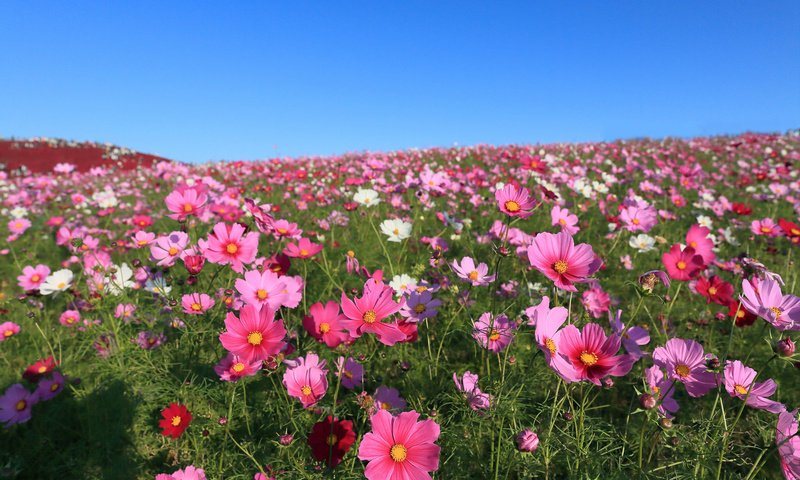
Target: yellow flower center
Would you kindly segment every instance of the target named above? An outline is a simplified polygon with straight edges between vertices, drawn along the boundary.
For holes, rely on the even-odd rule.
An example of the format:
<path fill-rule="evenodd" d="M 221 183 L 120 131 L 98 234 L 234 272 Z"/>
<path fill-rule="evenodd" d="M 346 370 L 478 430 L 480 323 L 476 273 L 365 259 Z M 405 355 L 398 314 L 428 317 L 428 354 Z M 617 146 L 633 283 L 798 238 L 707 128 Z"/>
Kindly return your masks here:
<path fill-rule="evenodd" d="M 237 362 L 239 363 L 235 363 L 232 367 L 232 370 L 237 373 L 241 373 L 245 368 L 245 365 L 241 362 Z"/>
<path fill-rule="evenodd" d="M 266 290 L 262 289 L 258 289 L 256 293 L 257 297 L 259 300 L 263 300 L 267 299 L 268 295 L 268 293 Z"/>
<path fill-rule="evenodd" d="M 201 304 L 196 302 L 191 305 L 191 309 L 194 311 L 200 311 L 202 308 Z"/>
<path fill-rule="evenodd" d="M 311 395 L 312 391 L 311 387 L 309 385 L 305 385 L 301 387 L 301 392 L 304 396 L 308 396 Z"/>
<path fill-rule="evenodd" d="M 496 330 L 494 328 L 491 332 L 491 333 L 489 336 L 489 340 L 491 341 L 495 341 L 499 340 L 500 336 L 501 336 L 499 332 Z"/>
<path fill-rule="evenodd" d="M 679 377 L 684 378 L 688 377 L 690 373 L 690 370 L 688 366 L 684 364 L 680 364 L 675 367 L 675 372 Z"/>
<path fill-rule="evenodd" d="M 47 367 L 45 366 L 40 366 L 38 369 L 38 373 L 42 374 L 43 373 L 47 372 Z"/>
<path fill-rule="evenodd" d="M 696 248 L 697 246 L 697 242 L 695 241 L 691 241 L 693 242 L 690 242 L 689 246 L 693 247 L 691 248 Z"/>
<path fill-rule="evenodd" d="M 479 272 L 474 270 L 469 273 L 468 278 L 472 281 L 478 280 Z"/>
<path fill-rule="evenodd" d="M 346 376 L 345 377 L 349 378 L 353 378 L 353 373 L 351 371 L 346 370 L 342 373 Z"/>
<path fill-rule="evenodd" d="M 229 243 L 226 247 L 226 249 L 227 253 L 231 254 L 235 254 L 238 250 L 238 246 L 237 245 L 233 243 Z"/>
<path fill-rule="evenodd" d="M 148 242 L 145 240 L 139 240 L 137 243 L 140 247 L 143 246 L 147 245 Z"/>
<path fill-rule="evenodd" d="M 57 284 L 57 289 L 64 289 L 66 286 L 65 282 L 61 282 Z"/>
<path fill-rule="evenodd" d="M 734 389 L 738 394 L 742 395 L 746 395 L 748 391 L 749 390 L 745 387 L 739 384 L 734 385 Z"/>
<path fill-rule="evenodd" d="M 58 383 L 53 383 L 50 387 L 51 392 L 55 392 L 60 388 L 60 384 Z"/>
<path fill-rule="evenodd" d="M 329 435 L 326 441 L 326 443 L 330 446 L 334 446 L 338 442 L 338 438 L 336 435 L 332 434 L 330 435 Z"/>
<path fill-rule="evenodd" d="M 320 324 L 319 329 L 320 333 L 324 333 L 322 334 L 328 333 L 331 329 L 330 324 L 325 322 L 324 322 Z"/>
<path fill-rule="evenodd" d="M 168 252 L 170 256 L 175 256 L 179 252 L 178 248 L 177 248 L 173 246 L 172 248 L 171 246 Z"/>
<path fill-rule="evenodd" d="M 301 249 L 300 252 L 299 251 L 301 257 L 303 257 L 308 256 L 309 252 L 309 251 L 305 249 Z"/>
<path fill-rule="evenodd" d="M 423 304 L 418 304 L 414 307 L 414 311 L 419 314 L 425 312 L 426 308 L 427 307 Z"/>
<path fill-rule="evenodd" d="M 401 444 L 396 444 L 391 447 L 390 454 L 391 458 L 396 462 L 403 462 L 407 457 L 407 450 L 405 446 Z"/>
<path fill-rule="evenodd" d="M 277 229 L 278 233 L 283 234 L 285 234 L 289 231 L 285 228 L 279 228 Z"/>
<path fill-rule="evenodd" d="M 770 309 L 774 314 L 776 318 L 776 319 L 780 317 L 782 313 L 782 310 L 778 307 L 770 307 Z"/>
<path fill-rule="evenodd" d="M 682 260 L 677 262 L 676 266 L 679 270 L 683 270 L 686 268 L 687 264 L 683 261 Z"/>
<path fill-rule="evenodd" d="M 545 341 L 545 345 L 552 355 L 556 354 L 557 348 L 555 342 L 551 339 L 546 337 Z"/>
<path fill-rule="evenodd" d="M 27 406 L 27 402 L 24 400 L 20 400 L 16 403 L 15 407 L 17 411 L 21 411 L 25 409 Z"/>
<path fill-rule="evenodd" d="M 262 333 L 260 332 L 252 332 L 247 335 L 247 342 L 253 346 L 257 346 L 261 344 L 263 339 Z"/>
<path fill-rule="evenodd" d="M 772 230 L 771 229 L 770 227 L 762 226 L 761 228 L 761 232 L 764 233 L 768 233 Z"/>
<path fill-rule="evenodd" d="M 712 295 L 716 295 L 717 291 L 718 290 L 714 287 L 709 287 L 708 290 L 708 294 L 714 296 Z"/>
<path fill-rule="evenodd" d="M 187 203 L 188 204 L 184 204 L 183 209 L 184 213 L 188 213 L 192 211 L 193 210 L 193 206 L 191 204 Z"/>
<path fill-rule="evenodd" d="M 566 261 L 562 260 L 558 260 L 553 264 L 553 268 L 557 273 L 562 274 L 566 272 L 568 268 L 568 265 Z"/>
<path fill-rule="evenodd" d="M 181 421 L 181 417 L 179 416 L 173 416 L 171 419 L 171 425 L 176 427 L 180 425 Z"/>
<path fill-rule="evenodd" d="M 585 365 L 589 367 L 595 365 L 598 361 L 598 357 L 594 352 L 583 351 L 580 355 L 580 361 Z"/>
<path fill-rule="evenodd" d="M 520 210 L 521 208 L 519 204 L 515 201 L 511 200 L 507 201 L 506 201 L 504 205 L 506 210 L 510 212 L 514 213 Z"/>
<path fill-rule="evenodd" d="M 41 276 L 37 274 L 34 274 L 31 278 L 30 280 L 33 282 L 39 282 L 41 278 Z"/>
<path fill-rule="evenodd" d="M 637 225 L 641 224 L 640 223 L 640 220 L 638 218 L 634 218 L 632 221 L 632 224 Z"/>
<path fill-rule="evenodd" d="M 398 236 L 399 234 L 399 229 L 395 228 L 392 232 L 395 236 Z"/>
<path fill-rule="evenodd" d="M 355 256 L 355 252 L 351 250 L 350 250 L 347 252 L 347 256 L 351 258 L 354 258 Z"/>
<path fill-rule="evenodd" d="M 377 317 L 376 312 L 373 310 L 368 310 L 363 314 L 362 319 L 365 323 L 370 324 L 374 323 L 376 321 Z"/>

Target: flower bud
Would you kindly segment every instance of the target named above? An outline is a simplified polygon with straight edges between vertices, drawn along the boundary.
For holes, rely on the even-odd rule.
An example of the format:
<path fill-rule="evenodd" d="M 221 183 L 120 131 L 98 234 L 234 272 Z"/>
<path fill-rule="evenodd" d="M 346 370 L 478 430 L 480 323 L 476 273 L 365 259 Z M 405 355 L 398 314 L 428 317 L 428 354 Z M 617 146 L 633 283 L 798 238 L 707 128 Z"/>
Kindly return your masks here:
<path fill-rule="evenodd" d="M 644 393 L 639 398 L 640 405 L 643 409 L 648 410 L 655 408 L 657 401 L 652 395 Z"/>
<path fill-rule="evenodd" d="M 776 349 L 779 355 L 786 357 L 792 356 L 795 352 L 795 344 L 791 338 L 787 337 L 782 339 L 777 342 L 777 347 Z"/>
<path fill-rule="evenodd" d="M 534 452 L 538 448 L 539 444 L 539 439 L 536 433 L 535 433 L 529 429 L 525 429 L 518 434 L 516 438 L 517 448 L 522 452 Z"/>

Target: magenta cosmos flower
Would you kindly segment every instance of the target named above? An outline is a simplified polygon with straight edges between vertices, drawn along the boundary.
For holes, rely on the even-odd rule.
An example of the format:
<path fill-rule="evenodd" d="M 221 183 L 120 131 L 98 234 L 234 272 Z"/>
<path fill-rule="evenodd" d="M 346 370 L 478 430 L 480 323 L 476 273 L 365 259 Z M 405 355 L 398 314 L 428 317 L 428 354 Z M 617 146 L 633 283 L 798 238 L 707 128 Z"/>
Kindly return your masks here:
<path fill-rule="evenodd" d="M 50 269 L 46 265 L 40 264 L 34 267 L 30 266 L 23 267 L 22 274 L 23 275 L 17 276 L 18 284 L 24 291 L 31 291 L 38 290 L 39 287 L 51 273 Z"/>
<path fill-rule="evenodd" d="M 183 295 L 181 301 L 184 313 L 194 315 L 201 315 L 214 306 L 215 302 L 210 296 L 204 293 L 193 293 L 189 294 Z"/>
<path fill-rule="evenodd" d="M 480 263 L 476 265 L 474 260 L 470 257 L 463 257 L 459 265 L 459 262 L 455 261 L 451 264 L 452 269 L 461 279 L 466 281 L 473 286 L 481 286 L 490 284 L 495 279 L 495 275 L 488 275 L 488 265 L 485 263 Z"/>
<path fill-rule="evenodd" d="M 232 269 L 238 273 L 243 272 L 243 264 L 249 264 L 253 262 L 257 255 L 259 236 L 259 232 L 250 232 L 245 235 L 245 227 L 237 223 L 230 225 L 220 222 L 215 225 L 208 239 L 205 255 L 210 262 L 222 265 L 230 264 Z"/>
<path fill-rule="evenodd" d="M 783 295 L 779 283 L 775 280 L 754 278 L 754 279 L 742 281 L 742 289 L 745 296 L 740 296 L 742 306 L 750 312 L 764 319 L 780 331 L 793 330 L 800 330 L 800 298 L 792 295 Z"/>
<path fill-rule="evenodd" d="M 702 256 L 704 265 L 709 265 L 717 258 L 713 251 L 714 245 L 713 241 L 708 236 L 711 231 L 707 228 L 696 224 L 691 226 L 686 235 L 686 245 L 694 249 L 696 254 Z"/>
<path fill-rule="evenodd" d="M 406 335 L 398 328 L 396 322 L 386 323 L 381 321 L 400 311 L 404 303 L 403 299 L 399 304 L 393 300 L 394 294 L 394 289 L 382 283 L 368 280 L 364 287 L 363 297 L 351 300 L 342 292 L 341 305 L 345 318 L 340 320 L 342 325 L 347 330 L 352 338 L 357 338 L 366 333 L 374 333 L 380 342 L 390 346 L 405 339 Z"/>
<path fill-rule="evenodd" d="M 577 292 L 577 288 L 572 284 L 583 282 L 601 267 L 602 262 L 595 254 L 591 246 L 587 244 L 575 245 L 572 236 L 565 232 L 561 232 L 557 234 L 542 232 L 536 236 L 527 251 L 530 264 L 554 282 L 557 287 L 567 291 Z"/>
<path fill-rule="evenodd" d="M 282 321 L 274 319 L 274 311 L 266 307 L 259 310 L 251 305 L 245 305 L 240 312 L 240 319 L 231 312 L 227 313 L 225 320 L 226 331 L 219 336 L 220 341 L 225 349 L 234 354 L 239 356 L 247 362 L 252 362 L 258 360 L 263 360 L 280 352 L 285 345 L 283 340 L 286 332 Z"/>
<path fill-rule="evenodd" d="M 457 390 L 465 394 L 467 402 L 471 409 L 478 411 L 481 410 L 489 409 L 491 405 L 491 396 L 481 391 L 478 386 L 478 375 L 467 370 L 460 379 L 455 371 L 453 377 Z"/>
<path fill-rule="evenodd" d="M 203 469 L 197 468 L 192 465 L 188 465 L 185 469 L 180 469 L 171 474 L 160 474 L 156 475 L 155 480 L 208 480 Z"/>
<path fill-rule="evenodd" d="M 304 408 L 310 407 L 318 402 L 325 394 L 328 388 L 326 362 L 320 359 L 315 353 L 310 352 L 304 357 L 299 357 L 290 361 L 285 361 L 289 366 L 283 377 L 283 383 L 286 388 L 289 395 L 298 399 L 302 404 Z"/>
<path fill-rule="evenodd" d="M 696 254 L 695 249 L 691 247 L 686 247 L 682 251 L 680 245 L 676 244 L 671 247 L 670 251 L 663 254 L 662 261 L 666 269 L 669 276 L 674 280 L 683 281 L 687 281 L 697 276 L 705 267 L 702 255 Z"/>
<path fill-rule="evenodd" d="M 779 402 L 771 400 L 767 398 L 775 393 L 777 389 L 777 385 L 772 378 L 760 383 L 753 383 L 758 373 L 754 370 L 746 366 L 741 362 L 737 360 L 735 362 L 727 361 L 724 371 L 724 384 L 727 392 L 732 396 L 746 401 L 746 404 L 754 408 L 765 410 L 774 413 L 779 413 L 786 410 L 785 406 Z"/>
<path fill-rule="evenodd" d="M 215 372 L 219 375 L 221 380 L 225 381 L 234 382 L 243 377 L 255 375 L 262 367 L 262 360 L 256 360 L 252 362 L 246 362 L 238 356 L 228 352 L 228 355 L 217 364 L 214 368 Z"/>
<path fill-rule="evenodd" d="M 571 375 L 572 366 L 565 358 L 558 354 L 561 334 L 561 328 L 568 318 L 568 310 L 563 307 L 549 308 L 550 297 L 544 296 L 538 306 L 527 308 L 526 313 L 529 319 L 528 325 L 535 326 L 535 338 L 537 345 L 544 355 L 546 363 L 550 368 L 560 374 Z"/>
<path fill-rule="evenodd" d="M 495 192 L 495 197 L 500 211 L 508 215 L 522 218 L 526 218 L 530 216 L 535 205 L 535 201 L 530 195 L 529 191 L 525 188 L 518 189 L 510 184 Z"/>
<path fill-rule="evenodd" d="M 14 384 L 8 388 L 0 398 L 0 422 L 4 423 L 6 428 L 12 425 L 29 421 L 32 415 L 32 407 L 37 401 L 36 394 L 29 392 L 22 384 Z"/>
<path fill-rule="evenodd" d="M 654 349 L 652 356 L 654 363 L 665 370 L 669 379 L 683 383 L 690 396 L 695 397 L 703 396 L 717 385 L 717 378 L 715 374 L 707 370 L 704 350 L 700 344 L 692 340 L 674 338 L 667 341 L 664 347 L 658 347 Z"/>
<path fill-rule="evenodd" d="M 560 226 L 562 232 L 565 232 L 570 235 L 574 235 L 580 231 L 580 228 L 577 226 L 578 218 L 575 214 L 571 214 L 568 209 L 555 205 L 551 211 L 551 224 L 555 226 Z"/>
<path fill-rule="evenodd" d="M 20 330 L 20 326 L 16 323 L 9 321 L 0 324 L 0 343 L 8 339 L 17 334 Z"/>
<path fill-rule="evenodd" d="M 778 450 L 781 462 L 781 466 L 786 479 L 791 480 L 800 478 L 800 435 L 798 435 L 798 419 L 797 421 L 798 409 L 790 412 L 786 411 L 779 414 L 776 431 L 775 440 Z"/>
<path fill-rule="evenodd" d="M 208 199 L 208 195 L 199 189 L 185 187 L 177 189 L 169 194 L 165 199 L 166 206 L 171 213 L 168 217 L 175 220 L 183 220 L 190 215 L 194 215 L 199 216 L 203 209 Z"/>
<path fill-rule="evenodd" d="M 262 308 L 266 305 L 272 310 L 278 310 L 283 304 L 286 299 L 287 286 L 284 277 L 280 277 L 274 272 L 268 269 L 264 269 L 263 271 L 251 270 L 244 274 L 244 279 L 236 279 L 235 284 L 236 289 L 241 295 L 241 299 L 247 304 L 253 305 L 258 308 Z"/>
<path fill-rule="evenodd" d="M 621 343 L 620 337 L 616 335 L 607 336 L 601 326 L 597 324 L 592 323 L 585 325 L 582 332 L 573 325 L 568 325 L 562 329 L 559 341 L 559 353 L 573 366 L 570 372 L 560 372 L 565 381 L 570 382 L 587 380 L 599 386 L 601 378 L 609 376 L 625 376 L 631 369 L 635 360 L 631 355 L 617 355 L 620 349 Z"/>
<path fill-rule="evenodd" d="M 289 243 L 283 251 L 283 253 L 289 257 L 295 258 L 306 259 L 312 257 L 318 253 L 323 249 L 322 245 L 316 244 L 304 237 L 299 240 L 297 244 Z"/>
<path fill-rule="evenodd" d="M 342 325 L 341 321 L 345 318 L 340 312 L 339 304 L 333 301 L 329 301 L 324 305 L 321 303 L 316 303 L 309 308 L 309 315 L 304 316 L 303 325 L 307 332 L 319 342 L 325 343 L 329 348 L 335 348 L 349 339 L 349 335 Z"/>
<path fill-rule="evenodd" d="M 439 470 L 440 447 L 434 443 L 438 440 L 440 432 L 439 425 L 430 419 L 418 422 L 419 414 L 415 411 L 401 413 L 395 417 L 385 410 L 379 410 L 370 418 L 372 431 L 365 435 L 359 447 L 358 456 L 360 460 L 368 462 L 364 474 L 368 480 L 430 480 L 429 472 Z"/>
<path fill-rule="evenodd" d="M 480 316 L 473 326 L 473 336 L 478 342 L 483 347 L 494 353 L 498 353 L 507 347 L 513 339 L 516 327 L 516 323 L 509 320 L 507 316 L 503 314 L 493 317 L 489 311 Z"/>

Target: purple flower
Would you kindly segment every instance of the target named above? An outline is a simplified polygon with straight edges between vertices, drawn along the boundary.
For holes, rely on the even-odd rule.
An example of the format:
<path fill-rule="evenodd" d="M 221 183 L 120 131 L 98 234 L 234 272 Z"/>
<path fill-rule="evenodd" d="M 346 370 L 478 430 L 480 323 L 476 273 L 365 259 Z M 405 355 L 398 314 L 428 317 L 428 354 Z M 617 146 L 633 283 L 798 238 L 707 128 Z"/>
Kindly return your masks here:
<path fill-rule="evenodd" d="M 137 336 L 136 342 L 138 346 L 146 350 L 154 349 L 159 347 L 167 339 L 163 333 L 157 333 L 149 331 L 141 331 Z"/>
<path fill-rule="evenodd" d="M 14 384 L 8 388 L 0 398 L 0 422 L 4 422 L 6 428 L 18 423 L 24 423 L 30 420 L 32 415 L 32 407 L 38 400 L 37 395 L 28 391 L 22 384 Z"/>
<path fill-rule="evenodd" d="M 454 371 L 453 377 L 457 390 L 466 394 L 467 401 L 471 409 L 478 411 L 479 410 L 489 409 L 491 405 L 491 396 L 482 392 L 478 387 L 478 375 L 474 374 L 467 370 L 460 379 Z"/>
<path fill-rule="evenodd" d="M 654 350 L 652 355 L 654 363 L 665 370 L 669 379 L 683 383 L 690 396 L 695 397 L 703 396 L 718 385 L 715 373 L 707 371 L 705 354 L 701 345 L 695 341 L 676 338 L 667 341 L 665 347 L 658 347 Z"/>

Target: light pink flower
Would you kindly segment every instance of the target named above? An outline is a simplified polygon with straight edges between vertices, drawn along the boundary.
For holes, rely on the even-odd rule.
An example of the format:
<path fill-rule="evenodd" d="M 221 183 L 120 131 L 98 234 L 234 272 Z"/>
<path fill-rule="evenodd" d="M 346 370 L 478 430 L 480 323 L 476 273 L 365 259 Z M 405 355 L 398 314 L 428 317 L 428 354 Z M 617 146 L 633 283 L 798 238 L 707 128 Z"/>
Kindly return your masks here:
<path fill-rule="evenodd" d="M 232 269 L 238 273 L 242 273 L 244 264 L 251 264 L 255 259 L 257 254 L 260 232 L 250 232 L 245 235 L 245 228 L 237 223 L 230 225 L 220 222 L 213 227 L 213 231 L 209 236 L 205 252 L 206 257 L 209 262 L 224 265 L 230 264 Z"/>
<path fill-rule="evenodd" d="M 429 472 L 438 470 L 439 465 L 440 447 L 434 443 L 439 438 L 440 428 L 433 420 L 418 421 L 419 415 L 416 411 L 404 412 L 395 417 L 386 410 L 378 410 L 371 418 L 372 431 L 365 435 L 359 447 L 358 458 L 368 463 L 364 473 L 368 480 L 430 480 Z"/>
<path fill-rule="evenodd" d="M 250 270 L 244 274 L 244 279 L 237 279 L 235 282 L 235 288 L 241 295 L 242 300 L 246 303 L 262 309 L 265 304 L 273 311 L 278 310 L 285 301 L 287 296 L 284 292 L 287 288 L 284 277 L 280 277 L 275 273 L 268 269 L 264 269 L 260 272 L 257 270 Z"/>
<path fill-rule="evenodd" d="M 326 362 L 320 359 L 315 353 L 310 352 L 304 357 L 299 357 L 290 361 L 286 361 L 289 367 L 284 374 L 283 379 L 283 383 L 286 388 L 289 395 L 298 399 L 302 404 L 305 409 L 317 403 L 325 394 L 328 388 Z"/>
<path fill-rule="evenodd" d="M 192 293 L 183 295 L 181 301 L 183 309 L 183 312 L 192 315 L 199 315 L 204 313 L 215 305 L 215 301 L 208 295 L 204 293 Z"/>
<path fill-rule="evenodd" d="M 577 226 L 578 218 L 575 214 L 571 214 L 568 209 L 562 208 L 558 205 L 554 205 L 551 211 L 551 223 L 555 226 L 560 226 L 561 231 L 565 232 L 570 235 L 574 235 L 580 231 L 580 227 Z"/>

